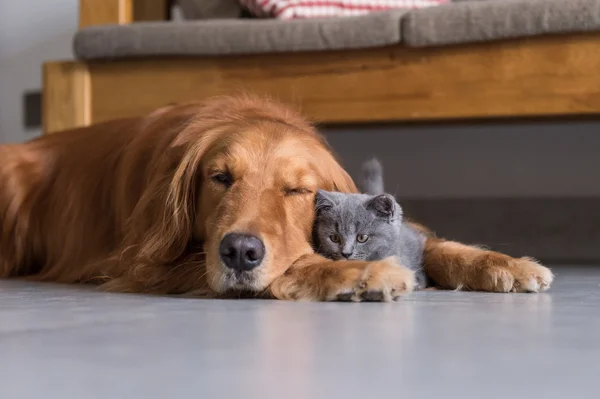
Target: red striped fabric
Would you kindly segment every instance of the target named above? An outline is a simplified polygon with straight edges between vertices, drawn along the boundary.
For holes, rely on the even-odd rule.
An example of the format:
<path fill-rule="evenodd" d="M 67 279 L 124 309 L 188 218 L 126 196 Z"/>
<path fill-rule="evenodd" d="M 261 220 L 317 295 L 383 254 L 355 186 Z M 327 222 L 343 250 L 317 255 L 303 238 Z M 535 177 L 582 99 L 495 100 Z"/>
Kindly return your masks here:
<path fill-rule="evenodd" d="M 416 8 L 430 7 L 450 2 L 452 0 L 240 0 L 243 6 L 254 15 L 261 17 L 286 19 L 305 18 L 316 18 L 342 16 L 362 15 L 371 12 L 394 9 L 407 8 L 411 9 Z"/>

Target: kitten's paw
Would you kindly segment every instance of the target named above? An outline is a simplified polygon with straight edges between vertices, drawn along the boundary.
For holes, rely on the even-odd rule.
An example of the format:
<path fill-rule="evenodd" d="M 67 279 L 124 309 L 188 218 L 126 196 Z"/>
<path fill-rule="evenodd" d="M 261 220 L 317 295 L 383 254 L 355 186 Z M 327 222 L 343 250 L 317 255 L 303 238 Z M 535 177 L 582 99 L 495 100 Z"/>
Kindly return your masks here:
<path fill-rule="evenodd" d="M 415 284 L 415 276 L 413 271 L 399 264 L 394 256 L 379 261 L 371 262 L 352 262 L 351 266 L 344 268 L 339 274 L 339 278 L 334 281 L 330 281 L 325 299 L 331 301 L 351 301 L 355 302 L 368 301 L 391 301 L 402 295 L 413 291 Z"/>
<path fill-rule="evenodd" d="M 512 259 L 504 265 L 501 264 L 489 266 L 482 269 L 479 280 L 482 290 L 493 292 L 541 292 L 549 289 L 554 278 L 553 274 L 549 268 L 541 265 L 534 260 L 529 258 L 524 258 Z"/>

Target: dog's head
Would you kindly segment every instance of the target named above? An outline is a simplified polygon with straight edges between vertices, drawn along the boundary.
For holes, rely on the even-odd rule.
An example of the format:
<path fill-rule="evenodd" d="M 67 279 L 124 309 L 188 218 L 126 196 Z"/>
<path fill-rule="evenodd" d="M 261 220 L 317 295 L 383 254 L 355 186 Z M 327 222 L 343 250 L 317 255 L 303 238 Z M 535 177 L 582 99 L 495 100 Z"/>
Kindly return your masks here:
<path fill-rule="evenodd" d="M 206 275 L 209 286 L 217 292 L 238 291 L 260 292 L 302 255 L 312 252 L 310 240 L 314 213 L 314 199 L 317 189 L 353 192 L 356 188 L 350 177 L 336 161 L 323 140 L 303 118 L 279 104 L 254 98 L 223 98 L 208 102 L 176 137 L 173 144 L 182 151 L 169 184 L 162 235 L 165 241 L 161 251 L 175 256 L 184 249 L 184 241 L 203 242 L 206 255 Z"/>

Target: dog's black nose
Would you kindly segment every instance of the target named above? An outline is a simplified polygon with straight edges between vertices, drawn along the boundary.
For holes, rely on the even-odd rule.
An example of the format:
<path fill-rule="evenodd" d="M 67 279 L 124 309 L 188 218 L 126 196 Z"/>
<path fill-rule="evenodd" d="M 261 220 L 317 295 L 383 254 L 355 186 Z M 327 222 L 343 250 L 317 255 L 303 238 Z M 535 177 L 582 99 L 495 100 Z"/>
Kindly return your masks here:
<path fill-rule="evenodd" d="M 265 248 L 263 242 L 258 238 L 251 235 L 236 233 L 228 233 L 222 240 L 220 244 L 219 250 L 221 258 L 226 266 L 236 271 L 247 271 L 251 270 L 259 265 L 263 259 L 265 252 Z"/>

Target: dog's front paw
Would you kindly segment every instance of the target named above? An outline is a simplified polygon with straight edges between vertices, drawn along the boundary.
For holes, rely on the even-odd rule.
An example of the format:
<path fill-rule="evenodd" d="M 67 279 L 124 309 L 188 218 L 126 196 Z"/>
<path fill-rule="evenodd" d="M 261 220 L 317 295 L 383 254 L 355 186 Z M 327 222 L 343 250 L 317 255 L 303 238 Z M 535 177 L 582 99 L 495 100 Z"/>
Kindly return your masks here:
<path fill-rule="evenodd" d="M 549 268 L 541 265 L 531 258 L 522 258 L 512 259 L 505 264 L 498 264 L 482 268 L 479 280 L 482 290 L 493 292 L 541 292 L 549 289 L 554 278 L 553 274 Z"/>
<path fill-rule="evenodd" d="M 341 269 L 338 275 L 327 282 L 325 300 L 332 301 L 351 301 L 355 302 L 368 301 L 391 301 L 402 295 L 413 291 L 415 284 L 415 277 L 414 272 L 398 263 L 394 256 L 380 261 L 370 262 L 350 262 L 346 265 L 340 265 Z"/>
<path fill-rule="evenodd" d="M 301 258 L 281 276 L 275 279 L 266 293 L 278 299 L 295 300 L 326 301 L 391 301 L 403 294 L 411 292 L 415 286 L 415 276 L 413 271 L 399 264 L 394 257 L 372 262 L 364 261 L 333 261 L 314 254 Z"/>
<path fill-rule="evenodd" d="M 513 274 L 514 280 L 512 291 L 517 292 L 540 292 L 545 291 L 550 288 L 554 278 L 554 276 L 550 269 L 541 265 L 531 258 L 520 258 L 515 260 L 511 273 Z"/>

